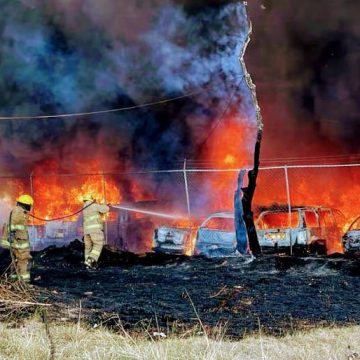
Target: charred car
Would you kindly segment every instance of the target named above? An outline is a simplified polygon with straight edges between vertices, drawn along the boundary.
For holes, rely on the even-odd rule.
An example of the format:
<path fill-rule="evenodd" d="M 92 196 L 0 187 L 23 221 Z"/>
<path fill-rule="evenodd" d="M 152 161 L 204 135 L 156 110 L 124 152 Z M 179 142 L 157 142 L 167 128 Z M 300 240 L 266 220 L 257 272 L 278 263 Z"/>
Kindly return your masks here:
<path fill-rule="evenodd" d="M 336 219 L 339 214 L 337 210 L 331 208 L 303 206 L 304 207 L 292 207 L 290 211 L 284 209 L 276 210 L 272 209 L 261 212 L 256 222 L 257 232 L 261 248 L 289 248 L 291 245 L 295 250 L 300 249 L 305 249 L 319 253 L 325 253 L 328 255 L 335 253 L 343 253 L 343 248 L 341 240 L 341 231 Z"/>
<path fill-rule="evenodd" d="M 236 240 L 234 226 L 234 214 L 231 212 L 219 212 L 211 214 L 199 225 L 192 224 L 188 227 L 172 226 L 171 227 L 163 226 L 155 229 L 154 236 L 154 244 L 153 251 L 170 254 L 195 255 L 203 255 L 209 257 L 221 257 L 233 255 L 236 251 Z"/>
<path fill-rule="evenodd" d="M 156 252 L 170 254 L 191 255 L 191 237 L 192 229 L 190 228 L 172 227 L 162 226 L 154 230 L 154 235 L 153 240 L 154 244 L 153 249 Z"/>
<path fill-rule="evenodd" d="M 105 225 L 106 245 L 111 251 L 120 252 L 131 252 L 137 254 L 144 254 L 151 251 L 152 239 L 156 223 L 153 217 L 147 215 L 140 212 L 118 209 L 113 206 Z M 144 210 L 153 209 L 156 204 L 152 201 L 144 201 L 128 204 L 126 206 Z"/>
<path fill-rule="evenodd" d="M 196 240 L 194 252 L 195 255 L 203 255 L 207 257 L 220 257 L 235 256 L 237 253 L 237 245 L 234 220 L 234 213 L 229 211 L 224 212 L 212 213 L 200 226 L 198 230 Z"/>
<path fill-rule="evenodd" d="M 167 225 L 163 225 L 159 226 L 154 230 L 153 237 L 153 251 L 160 253 L 182 255 L 186 255 L 190 256 L 193 255 L 193 249 L 198 228 L 200 223 L 199 219 L 195 219 L 191 221 L 187 220 L 180 220 L 174 221 Z"/>
<path fill-rule="evenodd" d="M 261 211 L 256 221 L 256 225 L 259 243 L 263 250 L 270 249 L 288 249 L 293 246 L 294 251 L 307 251 L 321 253 L 325 253 L 328 255 L 335 253 L 343 253 L 343 247 L 341 241 L 341 231 L 336 219 L 340 217 L 337 210 L 323 207 L 293 207 L 290 212 L 286 209 L 269 209 Z M 232 212 L 224 212 L 211 215 L 200 227 L 198 231 L 195 249 L 195 254 L 203 255 L 211 257 L 220 256 L 233 256 L 236 252 L 237 245 L 234 224 L 234 216 Z"/>
<path fill-rule="evenodd" d="M 360 216 L 353 221 L 346 232 L 343 237 L 343 242 L 344 246 L 347 251 L 360 251 Z"/>

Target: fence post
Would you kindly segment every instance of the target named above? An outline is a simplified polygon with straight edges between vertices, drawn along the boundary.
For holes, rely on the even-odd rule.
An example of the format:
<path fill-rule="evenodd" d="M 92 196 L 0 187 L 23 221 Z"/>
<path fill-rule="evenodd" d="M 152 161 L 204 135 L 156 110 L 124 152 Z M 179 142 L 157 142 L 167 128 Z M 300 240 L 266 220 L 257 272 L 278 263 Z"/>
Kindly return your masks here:
<path fill-rule="evenodd" d="M 102 172 L 102 181 L 103 193 L 103 197 L 105 204 L 107 203 L 106 198 L 106 184 L 104 172 Z M 108 226 L 106 216 L 105 214 L 104 225 L 105 244 L 107 245 L 108 243 Z"/>
<path fill-rule="evenodd" d="M 187 173 L 186 169 L 187 161 L 188 160 L 184 159 L 183 173 L 184 177 L 185 193 L 186 195 L 187 209 L 189 221 L 191 218 L 191 211 L 190 207 L 189 192 L 188 188 Z"/>
<path fill-rule="evenodd" d="M 34 240 L 32 246 L 32 251 L 36 250 L 35 249 L 35 244 L 37 241 L 37 237 L 34 220 L 35 220 L 33 216 L 32 218 L 32 229 L 33 227 Z M 31 172 L 30 175 L 30 189 L 31 197 L 34 199 L 33 179 L 33 172 Z M 35 216 L 35 207 L 34 205 L 32 211 Z M 35 201 L 34 204 L 35 206 Z"/>
<path fill-rule="evenodd" d="M 291 256 L 293 254 L 292 237 L 291 225 L 292 223 L 291 219 L 292 215 L 291 208 L 291 203 L 290 190 L 288 174 L 288 168 L 286 164 L 284 167 L 285 178 L 286 188 L 286 192 L 288 208 L 288 223 L 290 242 L 290 252 Z"/>
<path fill-rule="evenodd" d="M 187 177 L 187 173 L 186 169 L 187 165 L 187 161 L 188 160 L 184 159 L 183 171 L 184 181 L 185 191 L 187 207 L 188 219 L 190 234 L 190 242 L 191 252 L 193 248 L 191 228 L 191 213 L 190 202 L 188 184 Z"/>

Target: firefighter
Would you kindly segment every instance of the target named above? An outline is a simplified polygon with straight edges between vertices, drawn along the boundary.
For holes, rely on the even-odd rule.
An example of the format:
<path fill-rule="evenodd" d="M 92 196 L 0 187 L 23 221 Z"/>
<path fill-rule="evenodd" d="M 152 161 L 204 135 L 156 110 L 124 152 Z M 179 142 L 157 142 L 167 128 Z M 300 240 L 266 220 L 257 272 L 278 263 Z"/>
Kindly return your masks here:
<path fill-rule="evenodd" d="M 102 249 L 104 245 L 104 240 L 103 221 L 101 215 L 109 212 L 109 206 L 101 204 L 97 204 L 92 195 L 91 194 L 87 194 L 83 196 L 84 207 L 83 212 L 84 247 L 85 246 L 85 262 L 86 267 L 91 268 L 96 268 L 98 260 L 100 256 Z"/>
<path fill-rule="evenodd" d="M 8 244 L 1 244 L 9 246 L 13 263 L 12 266 L 15 271 L 9 276 L 13 280 L 22 280 L 25 282 L 30 282 L 30 273 L 28 269 L 28 264 L 30 257 L 30 245 L 28 231 L 28 223 L 29 213 L 33 205 L 33 198 L 29 195 L 25 194 L 18 197 L 15 208 L 11 212 L 9 217 L 8 232 Z M 1 241 L 6 241 L 6 238 Z"/>

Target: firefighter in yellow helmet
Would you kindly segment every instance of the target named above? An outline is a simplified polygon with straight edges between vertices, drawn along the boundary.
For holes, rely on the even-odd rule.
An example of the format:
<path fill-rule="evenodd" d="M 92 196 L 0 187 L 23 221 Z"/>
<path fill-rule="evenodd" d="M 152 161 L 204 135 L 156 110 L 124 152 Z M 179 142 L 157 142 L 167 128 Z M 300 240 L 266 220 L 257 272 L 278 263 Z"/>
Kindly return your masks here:
<path fill-rule="evenodd" d="M 109 206 L 101 204 L 97 204 L 92 195 L 91 194 L 87 194 L 83 196 L 84 207 L 83 212 L 83 226 L 84 234 L 85 256 L 85 265 L 90 268 L 95 268 L 105 242 L 104 232 L 103 225 L 103 221 L 101 215 L 109 212 Z"/>
<path fill-rule="evenodd" d="M 28 232 L 28 223 L 29 213 L 34 203 L 33 198 L 29 195 L 25 194 L 18 197 L 15 208 L 11 212 L 9 218 L 7 244 L 1 244 L 4 245 L 8 245 L 10 249 L 13 263 L 13 267 L 14 273 L 9 276 L 14 280 L 20 279 L 26 282 L 30 282 L 30 273 L 28 269 L 28 264 L 30 256 L 30 244 Z M 6 238 L 1 241 L 6 241 Z"/>

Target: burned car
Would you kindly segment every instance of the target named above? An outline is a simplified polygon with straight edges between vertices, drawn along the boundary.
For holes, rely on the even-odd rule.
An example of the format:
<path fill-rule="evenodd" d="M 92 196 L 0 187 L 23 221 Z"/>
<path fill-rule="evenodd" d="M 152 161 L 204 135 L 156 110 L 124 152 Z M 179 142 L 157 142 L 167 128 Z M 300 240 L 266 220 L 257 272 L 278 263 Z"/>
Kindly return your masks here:
<path fill-rule="evenodd" d="M 154 232 L 154 237 L 153 239 L 154 243 L 153 250 L 156 252 L 170 254 L 191 255 L 191 238 L 192 228 L 169 227 L 163 226 L 158 228 Z"/>
<path fill-rule="evenodd" d="M 344 246 L 347 251 L 360 251 L 360 216 L 353 221 L 346 232 L 343 237 L 343 242 Z"/>
<path fill-rule="evenodd" d="M 234 226 L 234 214 L 231 212 L 219 212 L 209 215 L 203 222 L 195 221 L 190 224 L 186 222 L 175 224 L 172 226 L 163 226 L 155 229 L 154 236 L 154 245 L 153 250 L 160 253 L 188 255 L 204 255 L 209 257 L 213 257 L 217 256 L 221 257 L 236 253 L 236 242 Z"/>
<path fill-rule="evenodd" d="M 304 206 L 300 207 L 292 207 L 290 211 L 283 209 L 274 210 L 274 209 L 265 210 L 261 212 L 256 222 L 257 232 L 261 248 L 289 248 L 291 245 L 295 250 L 304 249 L 330 255 L 334 253 L 343 253 L 343 248 L 341 240 L 341 231 L 336 220 L 337 210 L 323 207 L 317 207 Z"/>
<path fill-rule="evenodd" d="M 115 252 L 131 252 L 137 254 L 145 254 L 151 250 L 151 243 L 152 235 L 156 226 L 153 218 L 145 214 L 119 209 L 113 207 L 107 220 L 105 225 L 106 243 L 106 247 Z M 130 205 L 139 208 L 146 209 L 147 205 L 151 205 L 151 202 L 138 202 Z"/>
<path fill-rule="evenodd" d="M 189 256 L 193 255 L 193 251 L 195 239 L 200 222 L 200 220 L 198 219 L 187 220 L 186 219 L 173 221 L 166 225 L 159 226 L 154 230 L 153 241 L 153 251 L 159 253 L 179 255 L 185 255 Z"/>
<path fill-rule="evenodd" d="M 256 222 L 257 233 L 260 245 L 263 250 L 287 250 L 291 248 L 296 252 L 311 252 L 330 255 L 336 253 L 343 253 L 343 249 L 340 226 L 337 221 L 338 211 L 330 208 L 307 206 L 292 207 L 290 213 L 287 207 L 275 209 L 271 208 L 262 208 Z M 238 256 L 234 219 L 234 213 L 230 211 L 212 213 L 204 220 L 198 228 L 162 227 L 155 230 L 154 241 L 154 251 L 176 254 L 184 254 L 188 244 L 196 233 L 196 240 L 193 254 L 209 257 Z"/>
<path fill-rule="evenodd" d="M 219 212 L 211 214 L 200 226 L 197 232 L 197 234 L 194 252 L 195 255 L 203 255 L 207 257 L 220 257 L 233 256 L 237 255 L 237 245 L 234 220 L 234 213 L 229 211 L 224 212 Z"/>
<path fill-rule="evenodd" d="M 336 253 L 343 253 L 343 248 L 341 240 L 341 231 L 336 219 L 341 216 L 336 209 L 321 207 L 301 206 L 303 207 L 292 207 L 290 212 L 285 208 L 276 209 L 268 208 L 263 208 L 256 221 L 257 232 L 260 245 L 263 250 L 288 249 L 293 246 L 294 251 L 324 253 L 328 255 Z M 199 228 L 197 235 L 195 250 L 195 254 L 204 255 L 209 257 L 228 256 L 233 256 L 237 254 L 237 247 L 234 222 L 234 214 L 231 212 L 223 212 L 210 215 Z"/>

